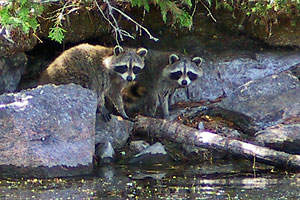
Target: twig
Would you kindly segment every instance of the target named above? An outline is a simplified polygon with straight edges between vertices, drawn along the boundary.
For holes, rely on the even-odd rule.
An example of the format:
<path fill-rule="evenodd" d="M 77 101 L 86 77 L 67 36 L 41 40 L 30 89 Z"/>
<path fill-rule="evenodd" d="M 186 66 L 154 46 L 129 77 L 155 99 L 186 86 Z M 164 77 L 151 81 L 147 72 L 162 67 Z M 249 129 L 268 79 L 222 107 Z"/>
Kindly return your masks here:
<path fill-rule="evenodd" d="M 127 19 L 132 22 L 141 29 L 145 31 L 149 36 L 149 39 L 151 39 L 155 41 L 158 41 L 159 39 L 155 37 L 153 37 L 149 31 L 144 27 L 130 17 L 122 11 L 114 7 L 111 8 L 118 12 Z"/>
<path fill-rule="evenodd" d="M 131 39 L 135 39 L 133 35 L 132 35 L 128 32 L 127 31 L 120 28 L 116 19 L 115 20 L 115 16 L 113 14 L 113 10 L 116 11 L 128 20 L 135 24 L 138 28 L 137 32 L 139 30 L 144 30 L 149 36 L 149 38 L 155 41 L 158 41 L 159 39 L 152 36 L 150 32 L 144 27 L 130 17 L 122 11 L 117 8 L 113 7 L 110 3 L 109 0 L 104 0 L 104 3 L 106 3 L 108 7 L 109 14 L 108 14 L 112 19 L 112 21 L 106 16 L 100 7 L 97 1 L 97 0 L 94 1 L 98 9 L 104 18 L 110 25 L 114 30 L 115 34 L 115 39 L 118 46 L 119 44 L 118 36 L 123 42 L 123 36 L 133 38 Z"/>
<path fill-rule="evenodd" d="M 114 30 L 115 34 L 115 39 L 118 46 L 121 46 L 119 45 L 118 36 L 119 28 L 112 23 L 106 16 L 103 12 L 98 3 L 97 0 L 94 1 L 98 9 L 104 18 L 110 25 Z"/>
<path fill-rule="evenodd" d="M 213 20 L 214 22 L 218 22 L 217 21 L 214 17 L 209 9 L 202 1 L 203 0 L 200 0 L 200 2 L 206 9 L 209 13 L 208 12 L 208 16 L 210 16 Z"/>

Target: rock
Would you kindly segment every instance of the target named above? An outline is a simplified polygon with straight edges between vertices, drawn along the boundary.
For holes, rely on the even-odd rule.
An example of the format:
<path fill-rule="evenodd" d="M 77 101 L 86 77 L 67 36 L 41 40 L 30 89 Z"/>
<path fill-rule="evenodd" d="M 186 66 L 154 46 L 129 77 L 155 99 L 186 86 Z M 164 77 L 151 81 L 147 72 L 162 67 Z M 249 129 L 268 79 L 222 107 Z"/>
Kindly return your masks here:
<path fill-rule="evenodd" d="M 106 143 L 104 145 L 102 144 L 101 143 L 96 146 L 95 155 L 97 157 L 98 161 L 98 163 L 102 165 L 103 164 L 108 164 L 113 162 L 115 158 L 115 152 L 110 142 L 108 141 L 106 141 Z"/>
<path fill-rule="evenodd" d="M 263 145 L 277 150 L 282 151 L 293 154 L 300 154 L 300 115 L 298 118 L 298 124 L 282 124 L 270 127 L 269 127 L 265 130 L 260 131 L 256 133 L 256 141 Z"/>
<path fill-rule="evenodd" d="M 257 127 L 261 129 L 280 123 L 289 118 L 300 115 L 300 87 L 299 80 L 289 72 L 283 72 L 276 75 L 272 75 L 261 79 L 250 81 L 236 89 L 232 95 L 226 98 L 219 104 L 223 109 L 233 112 L 226 117 L 239 119 L 238 114 L 243 115 L 250 118 L 247 123 L 254 122 Z"/>
<path fill-rule="evenodd" d="M 6 28 L 1 26 L 1 23 L 0 26 L 0 55 L 3 56 L 10 56 L 14 55 L 19 52 L 23 52 L 31 50 L 36 44 L 37 42 L 37 38 L 32 35 L 34 34 L 26 34 L 22 31 L 17 28 Z"/>
<path fill-rule="evenodd" d="M 0 94 L 2 94 L 6 92 L 13 92 L 16 90 L 22 75 L 27 64 L 27 58 L 25 54 L 23 53 L 18 53 L 9 57 L 0 57 Z"/>
<path fill-rule="evenodd" d="M 129 145 L 130 150 L 135 153 L 139 153 L 150 146 L 150 144 L 143 140 L 137 140 L 135 141 L 131 141 Z"/>
<path fill-rule="evenodd" d="M 223 83 L 223 89 L 227 97 L 232 94 L 236 88 L 250 81 L 260 79 L 267 76 L 279 73 L 290 68 L 296 64 L 300 62 L 300 52 L 291 53 L 287 52 L 263 52 L 261 53 L 257 53 L 255 59 L 245 58 L 237 58 L 233 60 L 227 61 L 222 61 L 218 63 L 218 67 L 221 79 Z"/>
<path fill-rule="evenodd" d="M 150 146 L 142 151 L 138 154 L 137 154 L 131 159 L 129 161 L 130 164 L 136 164 L 149 166 L 157 164 L 168 164 L 171 160 L 164 147 L 161 143 L 157 142 L 156 143 Z"/>
<path fill-rule="evenodd" d="M 202 121 L 198 123 L 197 128 L 199 130 L 204 130 L 205 129 L 204 124 Z"/>
<path fill-rule="evenodd" d="M 104 144 L 108 141 L 109 141 L 114 149 L 119 149 L 125 145 L 129 137 L 129 133 L 132 131 L 133 127 L 133 122 L 127 121 L 129 120 L 124 120 L 120 117 L 113 115 L 112 114 L 112 119 L 108 122 L 103 121 L 101 116 L 97 114 L 96 125 L 95 137 L 95 141 L 96 145 L 99 144 Z"/>
<path fill-rule="evenodd" d="M 91 167 L 95 148 L 95 142 L 94 138 L 95 128 L 95 117 L 97 105 L 97 99 L 95 94 L 91 91 L 74 84 L 57 86 L 53 85 L 47 85 L 18 93 L 5 94 L 0 96 L 0 165 L 6 166 L 10 165 L 23 168 L 28 167 L 32 168 L 43 167 L 49 170 L 53 167 L 60 168 L 65 170 L 83 166 Z"/>

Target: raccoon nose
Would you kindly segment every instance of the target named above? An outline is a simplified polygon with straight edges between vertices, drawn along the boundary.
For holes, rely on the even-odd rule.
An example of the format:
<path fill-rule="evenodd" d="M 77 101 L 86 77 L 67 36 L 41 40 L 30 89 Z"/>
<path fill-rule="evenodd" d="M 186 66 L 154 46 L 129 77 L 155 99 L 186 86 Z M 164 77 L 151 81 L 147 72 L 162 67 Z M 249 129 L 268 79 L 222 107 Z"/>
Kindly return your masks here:
<path fill-rule="evenodd" d="M 126 80 L 127 78 L 127 81 L 132 81 L 133 80 L 132 76 L 127 76 Z"/>
<path fill-rule="evenodd" d="M 182 80 L 181 84 L 185 86 L 187 85 L 187 80 Z"/>

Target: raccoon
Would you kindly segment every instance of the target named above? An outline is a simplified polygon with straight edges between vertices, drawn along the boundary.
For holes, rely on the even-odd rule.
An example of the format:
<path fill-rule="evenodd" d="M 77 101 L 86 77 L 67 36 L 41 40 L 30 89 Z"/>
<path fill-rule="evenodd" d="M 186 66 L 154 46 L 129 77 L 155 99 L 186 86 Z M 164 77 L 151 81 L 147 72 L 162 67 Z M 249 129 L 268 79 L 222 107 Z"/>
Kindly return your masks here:
<path fill-rule="evenodd" d="M 202 59 L 203 58 L 197 57 L 180 56 L 176 54 L 169 54 L 169 58 L 167 62 L 163 65 L 157 60 L 160 64 L 158 65 L 147 66 L 146 70 L 139 76 L 141 76 L 139 80 L 128 88 L 126 93 L 124 94 L 126 98 L 125 99 L 127 103 L 127 109 L 130 113 L 142 111 L 144 115 L 151 116 L 155 116 L 158 107 L 160 106 L 162 110 L 163 118 L 169 118 L 169 108 L 170 100 L 176 89 L 185 87 L 186 88 L 194 81 L 199 77 L 203 76 L 203 71 L 201 67 Z M 129 100 L 134 101 L 130 102 Z"/>
<path fill-rule="evenodd" d="M 147 54 L 147 49 L 143 48 L 134 49 L 128 48 L 123 49 L 122 47 L 118 46 L 111 48 L 98 45 L 80 44 L 65 51 L 50 64 L 45 71 L 42 72 L 39 80 L 39 84 L 48 84 L 46 83 L 62 84 L 75 83 L 92 90 L 97 94 L 98 111 L 102 114 L 104 121 L 109 121 L 111 118 L 110 113 L 105 106 L 105 97 L 109 99 L 119 113 L 123 118 L 128 119 L 128 117 L 124 109 L 124 104 L 122 99 L 121 92 L 126 85 L 135 79 L 137 75 L 144 67 L 144 59 Z"/>

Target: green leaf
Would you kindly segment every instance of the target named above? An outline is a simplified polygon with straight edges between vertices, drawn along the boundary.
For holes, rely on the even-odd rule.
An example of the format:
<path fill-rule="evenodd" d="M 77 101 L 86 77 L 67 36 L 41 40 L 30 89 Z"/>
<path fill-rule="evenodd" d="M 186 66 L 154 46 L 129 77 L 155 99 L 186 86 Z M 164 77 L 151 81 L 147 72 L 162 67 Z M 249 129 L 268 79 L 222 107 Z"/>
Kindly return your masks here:
<path fill-rule="evenodd" d="M 145 4 L 144 7 L 144 8 L 148 13 L 150 9 L 150 8 L 149 4 Z"/>
<path fill-rule="evenodd" d="M 192 1 L 190 0 L 185 0 L 185 3 L 190 7 L 192 7 Z"/>
<path fill-rule="evenodd" d="M 162 18 L 164 23 L 166 23 L 167 19 L 167 12 L 165 10 L 161 10 Z"/>
<path fill-rule="evenodd" d="M 212 4 L 211 0 L 206 0 L 208 3 L 209 7 L 211 7 L 211 2 Z M 216 2 L 217 4 L 217 1 Z"/>
<path fill-rule="evenodd" d="M 66 30 L 58 26 L 50 28 L 49 34 L 48 37 L 52 40 L 56 41 L 60 43 L 62 43 L 62 42 L 64 38 L 64 32 L 66 32 Z"/>

